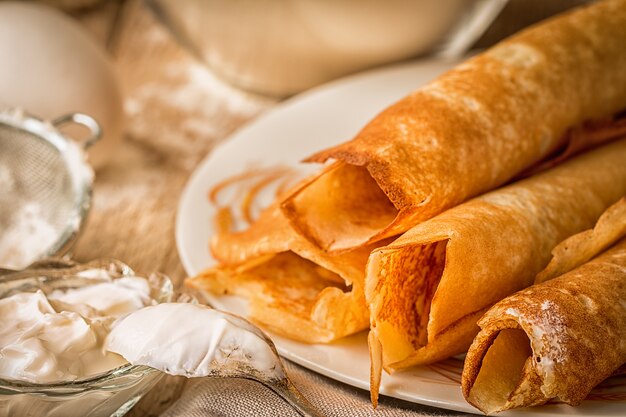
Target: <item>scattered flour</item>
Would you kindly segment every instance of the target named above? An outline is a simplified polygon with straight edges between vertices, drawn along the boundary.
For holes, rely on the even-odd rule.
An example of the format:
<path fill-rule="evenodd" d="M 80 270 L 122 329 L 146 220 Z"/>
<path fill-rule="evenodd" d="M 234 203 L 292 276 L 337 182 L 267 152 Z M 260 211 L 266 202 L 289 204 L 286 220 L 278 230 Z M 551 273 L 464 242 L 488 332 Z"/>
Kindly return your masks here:
<path fill-rule="evenodd" d="M 161 68 L 157 77 L 146 81 L 129 93 L 125 101 L 125 111 L 129 118 L 128 133 L 136 140 L 141 142 L 148 141 L 151 148 L 169 155 L 177 155 L 177 160 L 187 170 L 192 169 L 205 154 L 218 142 L 229 135 L 234 129 L 273 105 L 277 100 L 238 90 L 221 80 L 203 65 L 189 58 L 171 62 Z"/>
<path fill-rule="evenodd" d="M 58 235 L 57 230 L 45 219 L 44 212 L 40 204 L 30 202 L 20 206 L 19 210 L 13 214 L 10 222 L 0 233 L 0 266 L 15 269 L 22 269 L 43 255 L 54 243 Z"/>

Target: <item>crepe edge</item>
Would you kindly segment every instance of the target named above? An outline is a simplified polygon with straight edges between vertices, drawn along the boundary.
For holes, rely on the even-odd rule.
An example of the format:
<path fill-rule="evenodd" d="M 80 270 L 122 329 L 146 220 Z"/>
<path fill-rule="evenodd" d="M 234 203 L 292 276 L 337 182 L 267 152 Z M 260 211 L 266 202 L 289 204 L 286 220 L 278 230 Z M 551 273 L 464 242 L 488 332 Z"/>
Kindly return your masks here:
<path fill-rule="evenodd" d="M 602 214 L 593 228 L 567 238 L 552 250 L 553 257 L 547 266 L 536 276 L 535 284 L 542 283 L 559 276 L 585 263 L 610 247 L 626 235 L 626 197 L 622 197 Z"/>

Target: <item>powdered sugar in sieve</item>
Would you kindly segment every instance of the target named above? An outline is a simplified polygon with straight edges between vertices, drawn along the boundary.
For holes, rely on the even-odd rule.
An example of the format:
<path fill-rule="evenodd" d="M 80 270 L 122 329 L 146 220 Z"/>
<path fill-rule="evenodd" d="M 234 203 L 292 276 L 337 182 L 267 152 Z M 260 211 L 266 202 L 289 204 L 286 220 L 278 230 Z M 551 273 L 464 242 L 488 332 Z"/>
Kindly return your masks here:
<path fill-rule="evenodd" d="M 48 123 L 24 114 L 20 111 L 12 110 L 0 112 L 0 267 L 20 269 L 43 257 L 63 254 L 69 249 L 77 236 L 90 205 L 93 173 L 86 161 L 83 149 L 94 143 L 102 135 L 99 126 L 91 117 L 76 112 Z M 82 124 L 90 130 L 90 138 L 79 144 L 60 133 L 56 128 L 69 123 Z"/>

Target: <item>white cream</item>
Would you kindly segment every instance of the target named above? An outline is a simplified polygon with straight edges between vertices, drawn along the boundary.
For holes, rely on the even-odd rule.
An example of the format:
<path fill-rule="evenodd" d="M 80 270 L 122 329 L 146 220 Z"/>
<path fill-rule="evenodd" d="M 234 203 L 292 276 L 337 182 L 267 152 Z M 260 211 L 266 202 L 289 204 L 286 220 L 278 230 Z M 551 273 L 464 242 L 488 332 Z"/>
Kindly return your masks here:
<path fill-rule="evenodd" d="M 19 293 L 0 300 L 0 367 L 0 377 L 36 383 L 47 383 L 74 380 L 102 373 L 127 363 L 121 356 L 104 350 L 103 343 L 114 321 L 120 316 L 143 307 L 151 303 L 150 287 L 144 278 L 129 277 L 64 291 L 55 291 L 47 297 L 42 291 L 31 293 Z"/>
<path fill-rule="evenodd" d="M 136 277 L 123 277 L 112 281 L 78 288 L 67 291 L 54 291 L 47 298 L 76 306 L 82 306 L 86 305 L 99 311 L 99 313 L 106 316 L 115 317 L 137 310 L 151 304 L 150 291 L 150 287 L 147 279 Z"/>
<path fill-rule="evenodd" d="M 282 379 L 284 375 L 282 365 L 260 330 L 241 318 L 200 305 L 179 303 L 163 303 L 136 311 L 121 319 L 108 336 L 105 345 L 108 350 L 120 354 L 131 363 L 150 366 L 172 375 L 181 375 L 189 377 L 200 377 L 210 375 L 218 371 L 237 369 L 241 365 L 252 368 L 266 376 Z"/>

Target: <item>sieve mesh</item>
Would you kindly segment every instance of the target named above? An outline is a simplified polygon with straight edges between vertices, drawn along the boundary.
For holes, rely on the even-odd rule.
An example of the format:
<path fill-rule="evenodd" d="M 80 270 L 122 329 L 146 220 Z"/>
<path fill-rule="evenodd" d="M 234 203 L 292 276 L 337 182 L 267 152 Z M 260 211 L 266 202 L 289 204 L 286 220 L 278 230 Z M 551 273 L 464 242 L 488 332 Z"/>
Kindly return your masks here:
<path fill-rule="evenodd" d="M 59 149 L 43 138 L 27 131 L 8 125 L 0 123 L 0 233 L 7 230 L 17 217 L 23 215 L 25 210 L 31 210 L 35 207 L 42 220 L 49 224 L 54 231 L 55 237 L 60 237 L 75 216 L 76 206 L 76 198 L 74 194 L 72 179 L 66 163 Z"/>
<path fill-rule="evenodd" d="M 20 269 L 45 256 L 65 254 L 76 239 L 90 206 L 93 172 L 86 161 L 84 151 L 100 139 L 103 133 L 97 122 L 88 115 L 81 113 L 70 113 L 47 122 L 28 115 L 20 109 L 0 110 L 0 273 L 3 268 Z M 89 130 L 89 135 L 80 140 L 70 139 L 59 132 L 58 128 L 70 124 L 82 125 Z"/>

